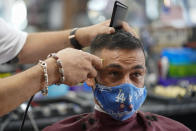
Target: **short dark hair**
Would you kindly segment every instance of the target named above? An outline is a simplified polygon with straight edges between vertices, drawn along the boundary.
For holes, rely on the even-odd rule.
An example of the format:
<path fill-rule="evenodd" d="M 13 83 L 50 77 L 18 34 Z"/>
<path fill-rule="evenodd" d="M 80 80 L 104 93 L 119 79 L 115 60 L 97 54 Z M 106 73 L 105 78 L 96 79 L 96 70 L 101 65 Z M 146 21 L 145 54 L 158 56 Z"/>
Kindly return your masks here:
<path fill-rule="evenodd" d="M 134 36 L 130 33 L 123 30 L 117 30 L 115 33 L 111 34 L 103 34 L 96 36 L 96 37 L 92 42 L 90 48 L 91 53 L 93 54 L 97 51 L 99 51 L 105 48 L 108 49 L 112 49 L 110 50 L 117 49 L 129 49 L 131 50 L 136 49 L 140 49 L 144 52 L 143 46 L 139 39 Z M 145 57 L 145 52 L 144 55 Z"/>

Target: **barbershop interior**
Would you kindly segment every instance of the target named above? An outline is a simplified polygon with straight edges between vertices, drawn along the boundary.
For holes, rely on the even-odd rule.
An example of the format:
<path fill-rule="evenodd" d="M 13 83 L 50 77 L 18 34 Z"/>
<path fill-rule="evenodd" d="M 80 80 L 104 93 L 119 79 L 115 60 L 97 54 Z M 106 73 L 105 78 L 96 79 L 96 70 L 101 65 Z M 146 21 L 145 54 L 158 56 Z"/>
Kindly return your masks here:
<path fill-rule="evenodd" d="M 140 111 L 153 113 L 167 117 L 181 123 L 190 129 L 196 131 L 196 47 L 196 0 L 118 0 L 128 7 L 126 14 L 125 20 L 134 30 L 138 34 L 139 38 L 143 45 L 145 54 L 146 64 L 145 86 L 147 90 L 147 96 L 145 101 L 139 109 Z M 62 30 L 82 27 L 97 24 L 111 18 L 115 0 L 0 0 L 0 17 L 4 19 L 8 23 L 15 28 L 29 33 L 34 32 L 38 32 Z M 85 82 L 74 86 L 64 84 L 56 85 L 56 84 L 48 86 L 48 96 L 43 96 L 40 92 L 36 93 L 28 109 L 24 125 L 22 130 L 29 131 L 39 131 L 52 124 L 74 115 L 93 112 L 95 107 L 93 91 Z M 28 102 L 27 100 L 14 110 L 5 115 L 0 118 L 0 131 L 19 131 Z M 35 64 L 24 64 L 26 65 L 7 63 L 0 65 L 0 78 L 6 78 L 26 70 Z M 89 52 L 89 47 L 84 47 L 83 51 Z"/>

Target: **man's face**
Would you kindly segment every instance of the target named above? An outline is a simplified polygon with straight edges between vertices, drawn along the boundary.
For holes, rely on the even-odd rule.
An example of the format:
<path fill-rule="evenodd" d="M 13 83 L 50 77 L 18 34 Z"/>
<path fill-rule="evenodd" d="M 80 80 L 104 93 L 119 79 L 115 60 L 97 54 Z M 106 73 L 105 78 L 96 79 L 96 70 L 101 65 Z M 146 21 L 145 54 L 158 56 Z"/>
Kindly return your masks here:
<path fill-rule="evenodd" d="M 107 49 L 103 49 L 103 50 L 95 52 L 95 56 L 96 55 L 103 59 L 103 67 L 102 69 L 98 71 L 98 75 L 97 75 L 96 79 L 98 83 L 107 86 L 116 86 L 121 84 L 128 83 L 132 84 L 140 88 L 142 88 L 144 85 L 144 76 L 146 71 L 145 62 L 145 58 L 142 50 L 140 49 L 131 50 L 125 49 L 117 49 L 111 50 Z"/>

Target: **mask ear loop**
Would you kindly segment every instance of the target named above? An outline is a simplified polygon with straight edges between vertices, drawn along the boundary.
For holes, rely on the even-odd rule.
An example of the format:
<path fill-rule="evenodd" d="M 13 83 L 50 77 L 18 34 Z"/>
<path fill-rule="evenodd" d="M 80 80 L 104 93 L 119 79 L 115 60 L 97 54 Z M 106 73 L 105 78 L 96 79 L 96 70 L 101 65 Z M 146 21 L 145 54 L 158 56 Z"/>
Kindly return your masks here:
<path fill-rule="evenodd" d="M 98 84 L 96 77 L 95 79 L 95 85 Z"/>
<path fill-rule="evenodd" d="M 101 107 L 99 102 L 98 101 L 94 95 L 94 100 L 96 105 L 97 104 L 101 110 L 105 112 L 103 108 Z M 96 78 L 95 79 L 95 88 L 97 88 L 97 86 L 98 82 Z M 94 90 L 95 90 L 95 89 L 94 88 Z M 94 93 L 93 92 L 93 94 L 94 94 Z"/>
<path fill-rule="evenodd" d="M 94 89 L 97 88 L 97 81 L 95 77 L 95 82 L 94 86 L 91 87 L 93 92 L 96 90 Z M 95 93 L 93 93 L 93 94 L 94 94 Z"/>

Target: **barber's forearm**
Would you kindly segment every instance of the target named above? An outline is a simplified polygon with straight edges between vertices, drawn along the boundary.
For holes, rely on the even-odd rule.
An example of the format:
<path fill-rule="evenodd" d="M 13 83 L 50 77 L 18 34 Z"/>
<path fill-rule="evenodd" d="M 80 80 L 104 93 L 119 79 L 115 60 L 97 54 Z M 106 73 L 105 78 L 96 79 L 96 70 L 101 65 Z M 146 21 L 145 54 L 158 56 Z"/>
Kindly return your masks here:
<path fill-rule="evenodd" d="M 37 65 L 23 72 L 17 74 L 13 76 L 2 79 L 0 79 L 0 116 L 4 115 L 13 110 L 17 107 L 22 103 L 27 100 L 36 93 L 42 89 L 42 85 L 41 84 L 43 75 L 43 71 L 40 65 Z M 51 58 L 46 60 L 47 64 L 49 71 L 48 69 L 49 80 L 49 84 L 52 84 L 59 80 L 58 75 L 58 74 L 56 70 L 57 68 L 54 59 Z"/>
<path fill-rule="evenodd" d="M 26 42 L 23 48 L 19 54 L 18 56 L 19 58 L 19 62 L 23 64 L 26 63 L 34 63 L 38 61 L 40 59 L 45 59 L 46 57 L 49 53 L 56 52 L 64 48 L 71 47 L 72 47 L 68 38 L 70 30 L 65 30 L 67 31 L 50 32 L 40 33 L 33 33 L 28 35 Z"/>
<path fill-rule="evenodd" d="M 35 33 L 29 34 L 26 42 L 22 50 L 18 55 L 20 64 L 21 63 L 34 63 L 38 61 L 38 59 L 45 59 L 48 54 L 52 52 L 56 52 L 60 50 L 68 47 L 72 47 L 68 38 L 69 34 L 70 34 L 70 30 L 65 30 L 67 31 L 48 32 L 42 33 Z M 94 25 L 80 28 L 77 30 L 75 34 L 76 38 L 83 48 L 84 47 L 89 46 L 92 40 L 99 34 L 108 34 L 113 33 L 115 32 L 114 28 L 110 27 L 108 27 L 109 23 L 109 21 L 106 21 L 99 24 Z"/>

